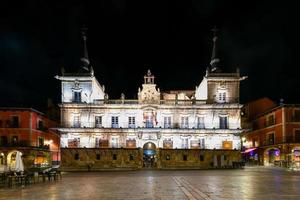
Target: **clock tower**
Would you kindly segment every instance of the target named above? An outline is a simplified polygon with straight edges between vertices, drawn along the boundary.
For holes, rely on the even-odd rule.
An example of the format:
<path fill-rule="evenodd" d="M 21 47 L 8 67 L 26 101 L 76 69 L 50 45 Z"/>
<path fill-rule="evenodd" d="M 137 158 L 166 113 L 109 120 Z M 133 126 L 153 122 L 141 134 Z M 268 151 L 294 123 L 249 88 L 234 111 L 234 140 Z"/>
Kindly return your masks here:
<path fill-rule="evenodd" d="M 154 82 L 155 77 L 152 75 L 150 70 L 149 69 L 147 73 L 144 77 L 144 83 L 142 86 L 142 91 L 139 87 L 138 93 L 138 97 L 139 103 L 152 104 L 159 104 L 160 100 L 160 91 L 158 87 L 156 90 L 156 85 Z"/>

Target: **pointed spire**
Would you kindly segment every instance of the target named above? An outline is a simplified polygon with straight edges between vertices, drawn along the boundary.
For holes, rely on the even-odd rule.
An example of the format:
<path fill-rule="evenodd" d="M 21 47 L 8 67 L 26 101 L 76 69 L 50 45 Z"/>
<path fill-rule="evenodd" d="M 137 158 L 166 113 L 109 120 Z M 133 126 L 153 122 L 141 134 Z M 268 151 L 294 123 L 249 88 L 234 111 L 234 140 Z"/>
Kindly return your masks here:
<path fill-rule="evenodd" d="M 87 30 L 89 30 L 85 27 L 82 27 L 81 30 L 81 32 L 83 40 L 83 48 L 84 52 L 83 53 L 83 57 L 79 60 L 81 60 L 83 64 L 83 68 L 88 71 L 89 71 L 89 68 L 88 67 L 90 63 L 88 56 L 87 43 L 86 45 L 87 38 L 86 33 L 87 35 Z"/>
<path fill-rule="evenodd" d="M 218 39 L 217 35 L 218 29 L 217 30 L 216 26 L 212 29 L 213 35 L 213 47 L 211 60 L 210 64 L 211 66 L 211 70 L 212 72 L 217 70 L 218 68 L 218 64 L 220 60 L 217 55 L 217 39 Z"/>

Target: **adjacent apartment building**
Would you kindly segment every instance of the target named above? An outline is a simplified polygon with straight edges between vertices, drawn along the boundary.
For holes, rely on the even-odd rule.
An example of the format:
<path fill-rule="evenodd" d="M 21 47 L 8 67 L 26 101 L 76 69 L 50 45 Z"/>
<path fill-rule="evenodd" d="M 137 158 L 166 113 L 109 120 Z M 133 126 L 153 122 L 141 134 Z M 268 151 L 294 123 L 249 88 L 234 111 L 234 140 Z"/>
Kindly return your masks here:
<path fill-rule="evenodd" d="M 279 105 L 267 98 L 263 98 L 256 101 L 251 102 L 245 105 L 244 110 L 246 116 L 251 125 L 250 129 L 244 134 L 243 138 L 244 154 L 246 159 L 251 163 L 263 165 L 276 165 L 290 167 L 300 167 L 300 105 L 294 104 L 284 104 L 282 101 Z"/>
<path fill-rule="evenodd" d="M 57 132 L 50 129 L 56 127 L 57 123 L 47 118 L 43 113 L 31 108 L 0 108 L 0 170 L 14 170 L 15 158 L 17 151 L 21 152 L 25 167 L 27 168 L 32 167 L 46 166 L 47 165 L 58 164 L 60 160 L 60 137 Z"/>

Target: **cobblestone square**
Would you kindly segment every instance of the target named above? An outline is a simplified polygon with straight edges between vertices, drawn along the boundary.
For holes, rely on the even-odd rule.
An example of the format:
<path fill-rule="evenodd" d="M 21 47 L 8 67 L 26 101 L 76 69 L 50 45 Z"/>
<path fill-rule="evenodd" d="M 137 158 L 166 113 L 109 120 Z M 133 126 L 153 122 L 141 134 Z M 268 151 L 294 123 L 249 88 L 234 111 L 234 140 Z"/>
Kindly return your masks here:
<path fill-rule="evenodd" d="M 255 167 L 248 168 L 237 170 L 176 170 L 172 171 L 154 170 L 127 171 L 111 172 L 88 172 L 68 173 L 64 174 L 62 180 L 42 183 L 38 183 L 24 187 L 18 186 L 11 188 L 0 188 L 0 200 L 27 200 L 40 199 L 44 200 L 48 199 L 52 200 L 69 199 L 102 199 L 100 200 L 123 199 L 171 199 L 247 199 L 300 199 L 300 192 L 299 188 L 300 182 L 300 172 L 290 171 L 277 168 Z"/>

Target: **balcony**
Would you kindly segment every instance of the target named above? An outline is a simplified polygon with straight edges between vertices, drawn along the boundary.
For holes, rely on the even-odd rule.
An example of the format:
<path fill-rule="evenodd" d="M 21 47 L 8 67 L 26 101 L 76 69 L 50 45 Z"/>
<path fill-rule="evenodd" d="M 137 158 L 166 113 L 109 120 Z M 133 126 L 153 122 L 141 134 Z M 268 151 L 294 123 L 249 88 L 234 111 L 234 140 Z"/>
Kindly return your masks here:
<path fill-rule="evenodd" d="M 111 129 L 109 128 L 122 129 L 146 129 L 187 129 L 208 130 L 219 130 L 217 129 L 226 130 L 234 130 L 241 129 L 239 124 L 234 123 L 220 124 L 216 123 L 216 124 L 207 123 L 203 124 L 193 123 L 184 124 L 178 123 L 159 124 L 155 125 L 155 123 L 143 123 L 143 125 L 134 124 L 122 123 L 114 124 L 110 124 L 102 125 L 104 124 L 86 123 L 82 122 L 78 124 L 73 124 L 59 127 L 62 128 L 99 128 L 101 129 L 106 128 Z"/>
<path fill-rule="evenodd" d="M 15 122 L 11 120 L 7 120 L 5 121 L 0 120 L 0 128 L 20 128 L 20 126 L 19 122 Z"/>
<path fill-rule="evenodd" d="M 46 150 L 49 150 L 50 149 L 49 145 L 32 146 L 30 146 L 28 141 L 18 141 L 16 142 L 4 142 L 0 143 L 0 147 L 27 147 L 38 148 Z"/>
<path fill-rule="evenodd" d="M 130 105 L 139 104 L 149 104 L 146 102 L 138 102 L 140 101 L 136 99 L 130 100 L 131 99 L 126 100 L 118 99 L 111 99 L 105 100 L 95 99 L 92 104 L 101 105 L 107 104 L 105 105 L 124 104 Z M 154 103 L 152 104 L 169 105 L 181 105 L 185 106 L 190 105 L 195 105 L 206 104 L 206 101 L 202 100 L 160 100 L 159 103 Z"/>
<path fill-rule="evenodd" d="M 262 141 L 263 146 L 277 145 L 281 144 L 296 143 L 300 143 L 300 138 L 291 136 L 287 136 L 284 141 L 283 138 L 284 137 L 275 137 L 274 142 L 273 140 L 269 140 L 265 139 Z"/>

